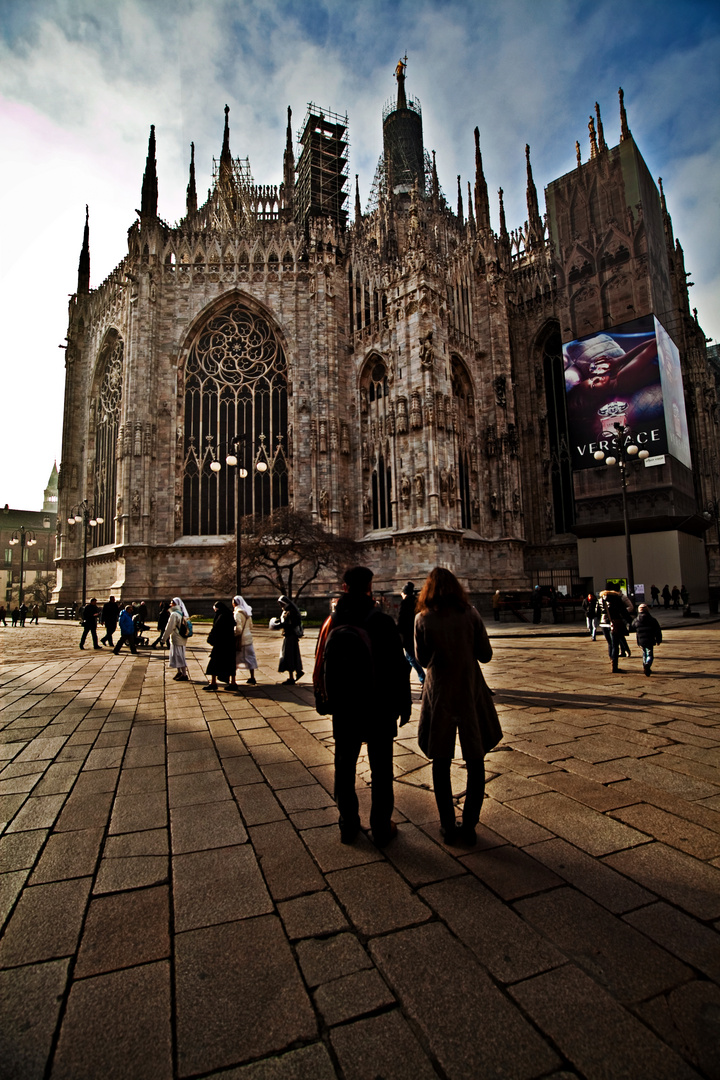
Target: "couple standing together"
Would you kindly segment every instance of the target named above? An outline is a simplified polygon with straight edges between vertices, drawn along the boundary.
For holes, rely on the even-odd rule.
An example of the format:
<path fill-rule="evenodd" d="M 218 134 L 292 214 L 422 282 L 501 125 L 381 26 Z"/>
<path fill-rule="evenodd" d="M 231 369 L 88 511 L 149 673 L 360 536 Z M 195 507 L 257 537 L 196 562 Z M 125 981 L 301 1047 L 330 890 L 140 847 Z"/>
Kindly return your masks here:
<path fill-rule="evenodd" d="M 410 670 L 394 620 L 376 606 L 372 594 L 372 570 L 357 566 L 344 573 L 343 590 L 334 614 L 325 622 L 319 637 L 313 680 L 320 711 L 332 713 L 335 748 L 335 794 L 342 843 L 351 843 L 360 831 L 359 805 L 355 789 L 356 764 L 363 742 L 367 743 L 372 779 L 370 824 L 375 844 L 384 847 L 397 833 L 393 812 L 393 744 L 399 718 L 402 727 L 411 715 Z M 439 566 L 430 573 L 418 598 L 414 639 L 416 659 L 425 670 L 418 739 L 421 750 L 432 760 L 433 787 L 445 843 L 474 845 L 485 784 L 484 755 L 501 741 L 502 734 L 493 701 L 479 665 L 492 659 L 492 649 L 483 622 L 456 576 Z M 456 822 L 450 775 L 458 735 L 467 770 L 467 788 L 461 823 Z M 367 649 L 369 663 L 357 662 L 355 674 L 344 669 L 340 642 L 354 634 Z"/>

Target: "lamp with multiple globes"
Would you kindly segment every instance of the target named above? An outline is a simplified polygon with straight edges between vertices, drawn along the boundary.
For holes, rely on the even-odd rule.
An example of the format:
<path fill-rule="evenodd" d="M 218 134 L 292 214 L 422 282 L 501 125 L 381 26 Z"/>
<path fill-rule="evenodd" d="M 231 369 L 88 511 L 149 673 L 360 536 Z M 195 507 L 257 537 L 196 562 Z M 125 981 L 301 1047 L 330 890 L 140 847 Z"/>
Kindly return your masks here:
<path fill-rule="evenodd" d="M 13 547 L 20 543 L 20 567 L 19 590 L 19 606 L 23 605 L 23 600 L 24 592 L 23 587 L 24 565 L 24 558 L 25 548 L 34 546 L 37 542 L 34 531 L 26 529 L 23 525 L 19 529 L 14 531 L 9 541 L 10 545 Z"/>
<path fill-rule="evenodd" d="M 599 450 L 594 453 L 594 459 L 599 462 L 604 460 L 607 466 L 619 465 L 620 471 L 626 554 L 628 589 L 629 595 L 634 601 L 635 586 L 627 498 L 627 470 L 629 465 L 635 461 L 643 461 L 649 457 L 648 451 L 629 441 L 631 437 L 630 429 L 624 424 L 616 422 L 614 426 L 616 433 L 607 440 L 610 445 L 611 453 L 606 455 L 605 451 Z"/>
<path fill-rule="evenodd" d="M 88 530 L 104 523 L 104 518 L 96 513 L 94 508 L 87 500 L 83 501 L 70 509 L 67 520 L 69 525 L 83 524 L 83 565 L 82 588 L 82 605 L 84 609 L 86 599 Z"/>
<path fill-rule="evenodd" d="M 242 543 L 241 524 L 243 514 L 241 512 L 241 481 L 247 478 L 248 470 L 238 462 L 245 460 L 245 450 L 246 440 L 242 436 L 232 439 L 232 450 L 225 455 L 225 465 L 236 469 L 236 499 L 235 516 L 236 538 L 236 594 L 241 595 L 241 547 Z M 265 435 L 259 435 L 260 445 L 254 463 L 255 471 L 261 475 L 268 471 L 268 464 L 266 451 L 264 443 Z M 223 467 L 219 459 L 213 459 L 210 464 L 210 470 L 217 475 Z"/>

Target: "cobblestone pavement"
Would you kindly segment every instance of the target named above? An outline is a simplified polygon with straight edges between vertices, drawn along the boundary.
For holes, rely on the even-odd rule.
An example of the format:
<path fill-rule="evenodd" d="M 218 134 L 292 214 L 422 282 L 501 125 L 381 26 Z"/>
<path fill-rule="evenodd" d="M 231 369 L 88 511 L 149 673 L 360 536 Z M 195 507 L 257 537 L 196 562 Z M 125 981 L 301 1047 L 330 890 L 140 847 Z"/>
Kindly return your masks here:
<path fill-rule="evenodd" d="M 447 849 L 439 834 L 428 764 L 416 747 L 416 720 L 402 731 L 395 748 L 397 839 L 381 852 L 364 836 L 352 847 L 340 845 L 333 802 L 331 726 L 313 708 L 308 675 L 297 688 L 278 685 L 276 636 L 259 631 L 260 684 L 241 695 L 203 692 L 207 645 L 199 632 L 190 645 L 192 683 L 173 683 L 162 650 L 116 657 L 108 650 L 79 654 L 76 624 L 0 629 L 0 925 L 0 1076 L 81 1080 L 223 1076 L 229 1080 L 398 1080 L 563 1077 L 671 1079 L 720 1076 L 720 627 L 675 622 L 645 679 L 637 646 L 621 675 L 611 676 L 605 645 L 585 637 L 495 637 L 495 659 L 485 670 L 500 712 L 506 739 L 488 758 L 488 790 L 476 849 Z M 361 763 L 363 821 L 368 816 L 367 764 Z M 465 775 L 459 761 L 452 771 L 459 800 Z M 301 641 L 309 673 L 315 635 Z"/>

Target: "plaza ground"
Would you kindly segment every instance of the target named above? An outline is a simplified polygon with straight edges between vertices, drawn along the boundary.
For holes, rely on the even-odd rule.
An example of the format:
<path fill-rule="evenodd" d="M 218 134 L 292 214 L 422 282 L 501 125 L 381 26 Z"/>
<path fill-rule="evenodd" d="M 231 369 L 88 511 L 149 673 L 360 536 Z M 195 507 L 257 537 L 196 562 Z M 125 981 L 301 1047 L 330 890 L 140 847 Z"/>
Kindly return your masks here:
<path fill-rule="evenodd" d="M 651 678 L 644 678 L 639 647 L 613 677 L 604 642 L 583 637 L 581 625 L 488 624 L 496 654 L 486 670 L 506 737 L 487 759 L 488 782 L 476 849 L 447 848 L 440 837 L 428 764 L 416 744 L 419 686 L 413 675 L 414 716 L 395 745 L 397 839 L 380 852 L 364 834 L 353 847 L 340 845 L 332 794 L 333 749 L 329 719 L 315 713 L 310 682 L 315 632 L 301 640 L 307 675 L 296 688 L 280 685 L 277 635 L 258 631 L 259 683 L 240 694 L 203 692 L 208 647 L 201 631 L 189 645 L 191 683 L 173 682 L 163 650 L 80 652 L 78 624 L 53 622 L 0 631 L 0 1073 L 4 1080 L 221 1077 L 234 1080 L 393 1080 L 568 1077 L 673 1079 L 720 1076 L 720 626 L 703 609 L 699 620 L 663 612 L 664 635 Z M 358 781 L 364 825 L 369 811 L 368 763 L 361 761 Z M 460 760 L 453 767 L 454 788 L 461 803 L 465 775 Z"/>

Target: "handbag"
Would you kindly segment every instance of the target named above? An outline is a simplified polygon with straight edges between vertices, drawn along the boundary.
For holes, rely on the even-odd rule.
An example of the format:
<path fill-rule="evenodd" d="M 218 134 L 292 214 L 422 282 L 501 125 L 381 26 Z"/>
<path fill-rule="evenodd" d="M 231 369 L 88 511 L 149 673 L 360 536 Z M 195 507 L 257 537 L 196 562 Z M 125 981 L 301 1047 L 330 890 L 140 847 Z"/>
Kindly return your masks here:
<path fill-rule="evenodd" d="M 295 626 L 295 632 L 298 638 L 302 638 L 304 635 L 304 629 L 301 623 Z"/>

